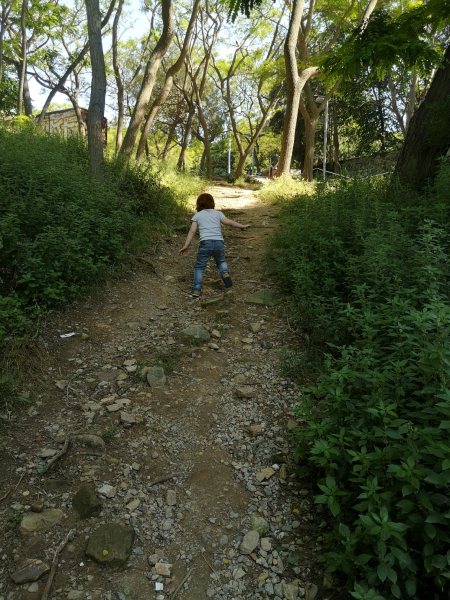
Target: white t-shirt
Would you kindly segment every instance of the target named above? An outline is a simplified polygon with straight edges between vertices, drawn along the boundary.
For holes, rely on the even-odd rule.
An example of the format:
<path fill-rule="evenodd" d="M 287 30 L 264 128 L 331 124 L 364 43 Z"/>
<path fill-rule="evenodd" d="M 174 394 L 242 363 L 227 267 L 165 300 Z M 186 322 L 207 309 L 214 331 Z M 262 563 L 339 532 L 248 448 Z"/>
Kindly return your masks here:
<path fill-rule="evenodd" d="M 221 229 L 221 219 L 226 218 L 222 212 L 214 209 L 205 209 L 193 215 L 195 216 L 191 220 L 198 223 L 200 237 L 200 241 L 207 240 L 223 240 L 223 237 Z"/>

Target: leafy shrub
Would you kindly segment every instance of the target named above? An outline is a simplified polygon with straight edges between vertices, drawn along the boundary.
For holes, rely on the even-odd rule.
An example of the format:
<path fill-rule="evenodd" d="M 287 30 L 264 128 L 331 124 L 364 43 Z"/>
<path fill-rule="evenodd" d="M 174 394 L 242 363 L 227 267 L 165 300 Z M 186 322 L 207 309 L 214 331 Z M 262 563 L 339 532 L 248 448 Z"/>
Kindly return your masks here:
<path fill-rule="evenodd" d="M 450 575 L 449 531 L 450 521 L 450 440 L 450 374 L 449 235 L 450 165 L 443 164 L 435 186 L 422 195 L 415 195 L 395 182 L 382 180 L 338 184 L 334 189 L 319 187 L 310 197 L 299 197 L 282 207 L 285 227 L 276 241 L 283 251 L 278 259 L 280 281 L 291 294 L 297 322 L 313 336 L 329 340 L 329 350 L 316 384 L 306 389 L 298 412 L 306 421 L 305 428 L 298 431 L 299 455 L 314 466 L 320 492 L 315 501 L 328 507 L 337 524 L 327 538 L 328 551 L 322 557 L 328 571 L 346 573 L 352 596 L 359 600 L 405 598 L 422 598 L 434 592 L 436 598 L 447 598 Z"/>
<path fill-rule="evenodd" d="M 168 232 L 172 224 L 183 215 L 183 198 L 177 197 L 169 187 L 163 186 L 152 169 L 131 165 L 125 167 L 109 159 L 105 163 L 105 183 L 101 186 L 90 178 L 86 145 L 80 138 L 65 139 L 35 131 L 31 124 L 15 127 L 0 126 L 0 337 L 5 330 L 19 331 L 26 326 L 28 317 L 32 318 L 60 303 L 74 299 L 102 279 L 108 266 L 124 258 L 128 252 L 142 250 L 156 232 Z"/>
<path fill-rule="evenodd" d="M 307 195 L 312 193 L 314 186 L 306 182 L 302 179 L 294 179 L 289 175 L 282 175 L 269 181 L 263 185 L 258 195 L 264 202 L 269 202 L 273 204 L 277 204 L 294 198 L 300 195 Z"/>

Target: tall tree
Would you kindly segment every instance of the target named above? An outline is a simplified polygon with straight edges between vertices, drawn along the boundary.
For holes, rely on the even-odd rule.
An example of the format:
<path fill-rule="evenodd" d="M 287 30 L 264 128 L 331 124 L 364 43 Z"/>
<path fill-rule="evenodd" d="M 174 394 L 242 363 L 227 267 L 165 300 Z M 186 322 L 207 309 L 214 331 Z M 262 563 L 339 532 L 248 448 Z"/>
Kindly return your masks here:
<path fill-rule="evenodd" d="M 423 186 L 429 177 L 434 176 L 439 164 L 439 159 L 447 153 L 450 147 L 450 44 L 446 50 L 442 64 L 437 70 L 426 95 L 421 104 L 412 117 L 406 134 L 403 146 L 396 165 L 395 171 L 403 181 L 408 182 L 418 187 Z"/>
<path fill-rule="evenodd" d="M 103 169 L 104 165 L 102 132 L 105 107 L 106 85 L 107 85 L 105 64 L 102 41 L 102 29 L 99 0 L 85 0 L 86 6 L 91 64 L 92 70 L 92 78 L 90 99 L 88 113 L 88 146 L 91 176 L 101 182 L 103 181 Z"/>
<path fill-rule="evenodd" d="M 174 25 L 172 0 L 161 0 L 162 11 L 163 29 L 161 36 L 151 54 L 147 63 L 142 83 L 136 102 L 132 116 L 119 154 L 125 157 L 130 157 L 135 146 L 140 129 L 145 118 L 145 114 L 151 95 L 159 66 L 171 43 L 175 32 Z"/>

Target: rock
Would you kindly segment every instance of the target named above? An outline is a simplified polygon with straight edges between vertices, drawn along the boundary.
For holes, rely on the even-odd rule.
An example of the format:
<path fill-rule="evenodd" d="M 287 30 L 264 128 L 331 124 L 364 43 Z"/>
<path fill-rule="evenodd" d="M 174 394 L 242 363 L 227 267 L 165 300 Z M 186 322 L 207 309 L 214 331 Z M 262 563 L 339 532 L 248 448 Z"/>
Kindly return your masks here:
<path fill-rule="evenodd" d="M 39 454 L 40 457 L 43 458 L 48 458 L 54 456 L 57 452 L 57 450 L 51 449 L 43 449 Z"/>
<path fill-rule="evenodd" d="M 87 333 L 83 332 L 82 331 L 80 338 L 81 336 L 81 340 L 85 340 L 89 338 L 89 335 Z"/>
<path fill-rule="evenodd" d="M 127 324 L 130 329 L 134 331 L 136 331 L 140 329 L 140 324 L 137 322 L 131 322 Z"/>
<path fill-rule="evenodd" d="M 120 371 L 117 376 L 116 379 L 118 381 L 123 381 L 127 379 L 127 375 L 124 371 Z"/>
<path fill-rule="evenodd" d="M 30 510 L 35 513 L 39 513 L 43 512 L 44 506 L 44 500 L 45 499 L 41 498 L 38 500 L 30 506 Z"/>
<path fill-rule="evenodd" d="M 147 373 L 147 380 L 151 388 L 163 388 L 166 382 L 166 378 L 163 367 L 151 367 Z"/>
<path fill-rule="evenodd" d="M 127 425 L 131 425 L 136 423 L 136 419 L 135 419 L 134 415 L 125 412 L 121 412 L 120 415 L 120 419 L 123 424 Z"/>
<path fill-rule="evenodd" d="M 123 362 L 123 366 L 131 366 L 135 364 L 136 364 L 137 360 L 134 358 L 130 359 L 128 359 Z"/>
<path fill-rule="evenodd" d="M 20 528 L 21 533 L 24 534 L 42 531 L 46 531 L 53 527 L 61 518 L 63 513 L 60 509 L 49 509 L 39 513 L 29 513 L 25 514 L 21 523 Z"/>
<path fill-rule="evenodd" d="M 267 340 L 262 340 L 260 344 L 261 347 L 266 350 L 269 350 L 273 348 L 273 344 Z"/>
<path fill-rule="evenodd" d="M 172 506 L 176 505 L 177 501 L 176 491 L 172 490 L 168 490 L 166 496 L 166 503 L 168 506 Z"/>
<path fill-rule="evenodd" d="M 56 387 L 61 390 L 64 391 L 68 383 L 68 380 L 56 380 L 55 383 Z"/>
<path fill-rule="evenodd" d="M 306 600 L 315 600 L 316 597 L 318 593 L 318 586 L 314 584 L 312 584 L 308 590 L 306 592 Z"/>
<path fill-rule="evenodd" d="M 258 544 L 259 540 L 259 533 L 255 530 L 247 532 L 244 537 L 241 543 L 239 550 L 241 554 L 247 555 L 251 554 Z"/>
<path fill-rule="evenodd" d="M 168 308 L 168 306 L 164 304 L 160 304 L 159 306 L 158 304 L 156 308 L 160 310 L 167 310 Z"/>
<path fill-rule="evenodd" d="M 228 537 L 229 536 L 223 535 L 222 536 L 220 539 L 219 544 L 222 546 L 228 545 L 229 540 Z"/>
<path fill-rule="evenodd" d="M 73 498 L 72 501 L 72 505 L 81 518 L 87 518 L 99 515 L 102 509 L 102 501 L 97 497 L 95 489 L 90 484 L 82 484 L 80 488 Z"/>
<path fill-rule="evenodd" d="M 156 552 L 148 557 L 148 561 L 151 566 L 154 566 L 159 562 L 163 561 L 164 559 L 163 553 L 159 550 L 156 550 Z"/>
<path fill-rule="evenodd" d="M 279 478 L 283 480 L 286 480 L 288 476 L 287 464 L 284 464 L 282 465 L 281 465 L 279 473 Z"/>
<path fill-rule="evenodd" d="M 254 340 L 251 338 L 243 338 L 242 340 L 241 338 L 241 342 L 245 344 L 252 344 Z"/>
<path fill-rule="evenodd" d="M 99 493 L 109 498 L 114 498 L 116 494 L 116 490 L 113 486 L 106 484 L 105 483 L 102 487 L 97 490 L 98 492 Z"/>
<path fill-rule="evenodd" d="M 282 560 L 279 556 L 277 559 L 277 564 L 272 565 L 272 571 L 277 574 L 282 574 L 284 570 L 284 565 Z"/>
<path fill-rule="evenodd" d="M 78 443 L 83 444 L 90 447 L 97 448 L 101 450 L 104 450 L 106 446 L 104 441 L 101 437 L 94 435 L 83 434 L 81 435 L 72 436 L 72 439 Z"/>
<path fill-rule="evenodd" d="M 246 572 L 240 567 L 236 567 L 233 571 L 233 578 L 236 582 L 237 581 L 242 578 L 246 575 Z"/>
<path fill-rule="evenodd" d="M 290 584 L 283 583 L 283 588 L 284 598 L 287 600 L 297 600 L 298 596 L 298 587 Z"/>
<path fill-rule="evenodd" d="M 211 333 L 212 337 L 216 338 L 217 339 L 221 338 L 221 334 L 218 330 L 214 329 L 213 329 Z"/>
<path fill-rule="evenodd" d="M 226 296 L 218 296 L 209 299 L 203 300 L 201 300 L 201 305 L 203 308 L 207 308 L 209 306 L 215 305 L 217 304 L 224 303 L 228 300 Z"/>
<path fill-rule="evenodd" d="M 39 590 L 39 584 L 35 582 L 30 585 L 27 590 L 30 593 L 37 593 Z"/>
<path fill-rule="evenodd" d="M 246 379 L 245 375 L 241 374 L 238 374 L 234 376 L 232 380 L 235 383 L 244 383 Z"/>
<path fill-rule="evenodd" d="M 155 573 L 161 576 L 170 577 L 170 572 L 172 565 L 167 563 L 157 562 L 155 565 Z"/>
<path fill-rule="evenodd" d="M 254 392 L 253 388 L 249 387 L 241 387 L 236 390 L 235 393 L 238 398 L 244 398 L 242 399 L 248 398 L 248 399 L 253 397 L 254 396 Z"/>
<path fill-rule="evenodd" d="M 271 290 L 267 289 L 265 290 L 259 290 L 249 295 L 245 300 L 246 303 L 261 305 L 266 305 L 270 306 L 274 305 L 278 303 L 278 301 L 274 293 Z"/>
<path fill-rule="evenodd" d="M 250 323 L 249 326 L 250 331 L 254 333 L 256 333 L 260 331 L 261 327 L 261 323 Z"/>
<path fill-rule="evenodd" d="M 262 517 L 257 516 L 253 513 L 250 518 L 251 526 L 251 531 L 256 532 L 261 536 L 266 535 L 269 531 L 269 525 L 267 521 Z"/>
<path fill-rule="evenodd" d="M 324 575 L 323 584 L 323 588 L 329 590 L 334 588 L 334 584 L 333 579 L 331 573 L 325 573 Z"/>
<path fill-rule="evenodd" d="M 136 463 L 138 462 L 133 462 L 135 463 L 132 463 L 131 468 L 136 471 L 139 471 L 140 469 L 140 464 Z"/>
<path fill-rule="evenodd" d="M 261 549 L 267 552 L 271 551 L 271 542 L 269 538 L 262 538 L 261 541 Z"/>
<path fill-rule="evenodd" d="M 121 566 L 126 562 L 131 553 L 135 535 L 134 528 L 121 525 L 117 523 L 110 523 L 101 526 L 90 536 L 86 551 L 86 555 L 97 563 L 113 567 Z"/>
<path fill-rule="evenodd" d="M 188 337 L 196 339 L 205 340 L 205 341 L 210 339 L 210 335 L 206 329 L 201 325 L 195 324 L 190 325 L 181 332 L 184 337 Z"/>
<path fill-rule="evenodd" d="M 208 347 L 214 350 L 219 350 L 219 346 L 217 344 L 213 343 L 209 342 L 211 343 L 208 343 Z"/>
<path fill-rule="evenodd" d="M 126 506 L 126 507 L 129 512 L 133 512 L 140 504 L 140 500 L 139 499 L 135 499 Z"/>
<path fill-rule="evenodd" d="M 262 435 L 263 429 L 262 430 L 262 425 L 252 425 L 251 427 L 250 425 L 250 430 L 253 436 L 254 437 L 258 437 L 256 436 Z"/>
<path fill-rule="evenodd" d="M 68 593 L 67 598 L 67 600 L 82 600 L 84 597 L 84 592 L 79 590 L 72 590 Z"/>
<path fill-rule="evenodd" d="M 23 584 L 29 582 L 33 582 L 40 578 L 43 574 L 48 572 L 50 568 L 46 563 L 40 560 L 36 559 L 27 559 L 19 565 L 18 569 L 14 573 L 10 574 L 12 579 L 16 585 Z"/>
<path fill-rule="evenodd" d="M 159 455 L 156 451 L 152 453 L 152 459 L 156 459 L 160 456 Z"/>
<path fill-rule="evenodd" d="M 260 482 L 266 479 L 267 480 L 275 474 L 275 471 L 271 468 L 264 468 L 257 474 L 256 474 L 255 478 Z"/>
<path fill-rule="evenodd" d="M 297 422 L 291 419 L 289 419 L 286 428 L 289 432 L 291 432 L 295 429 L 299 427 L 298 426 Z"/>

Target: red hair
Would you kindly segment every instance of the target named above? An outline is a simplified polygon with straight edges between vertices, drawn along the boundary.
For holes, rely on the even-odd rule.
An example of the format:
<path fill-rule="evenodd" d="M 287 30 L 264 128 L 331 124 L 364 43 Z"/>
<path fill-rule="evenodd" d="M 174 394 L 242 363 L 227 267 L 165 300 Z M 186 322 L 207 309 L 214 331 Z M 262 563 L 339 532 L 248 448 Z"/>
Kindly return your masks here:
<path fill-rule="evenodd" d="M 196 204 L 197 209 L 197 213 L 198 212 L 205 209 L 214 209 L 215 207 L 215 203 L 214 199 L 212 195 L 208 193 L 203 193 L 198 196 Z"/>

